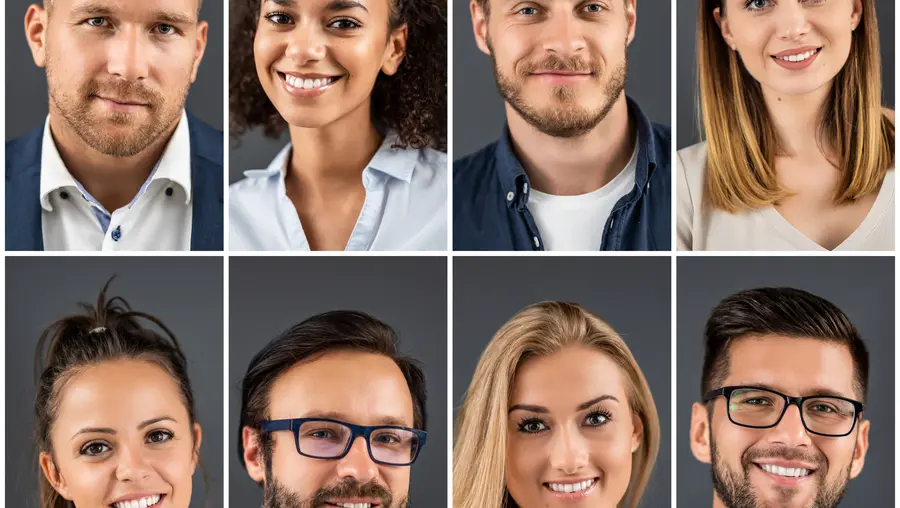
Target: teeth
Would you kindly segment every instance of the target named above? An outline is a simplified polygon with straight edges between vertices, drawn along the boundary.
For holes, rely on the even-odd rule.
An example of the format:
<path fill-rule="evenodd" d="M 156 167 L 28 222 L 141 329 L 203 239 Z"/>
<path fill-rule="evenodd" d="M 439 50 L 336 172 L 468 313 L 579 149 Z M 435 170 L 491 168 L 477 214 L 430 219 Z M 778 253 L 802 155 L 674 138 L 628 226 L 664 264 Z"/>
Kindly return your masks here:
<path fill-rule="evenodd" d="M 338 78 L 329 78 L 307 79 L 297 78 L 297 77 L 285 74 L 285 80 L 291 87 L 301 89 L 316 89 L 333 83 Z"/>
<path fill-rule="evenodd" d="M 767 472 L 787 477 L 804 477 L 810 474 L 809 470 L 802 468 L 787 468 L 766 464 L 760 466 Z"/>
<path fill-rule="evenodd" d="M 799 54 L 795 55 L 791 55 L 780 57 L 776 57 L 785 61 L 796 62 L 803 61 L 811 57 L 817 53 L 817 50 L 811 50 L 804 53 Z"/>
<path fill-rule="evenodd" d="M 561 484 L 555 483 L 550 483 L 548 484 L 551 490 L 558 492 L 568 493 L 579 492 L 586 490 L 594 484 L 594 480 L 588 480 L 578 483 Z"/>
<path fill-rule="evenodd" d="M 369 503 L 336 503 L 338 507 L 349 508 L 371 508 L 371 504 Z"/>
<path fill-rule="evenodd" d="M 160 501 L 161 497 L 160 495 L 153 495 L 136 500 L 126 501 L 114 503 L 115 508 L 147 508 L 151 507 L 155 505 Z"/>

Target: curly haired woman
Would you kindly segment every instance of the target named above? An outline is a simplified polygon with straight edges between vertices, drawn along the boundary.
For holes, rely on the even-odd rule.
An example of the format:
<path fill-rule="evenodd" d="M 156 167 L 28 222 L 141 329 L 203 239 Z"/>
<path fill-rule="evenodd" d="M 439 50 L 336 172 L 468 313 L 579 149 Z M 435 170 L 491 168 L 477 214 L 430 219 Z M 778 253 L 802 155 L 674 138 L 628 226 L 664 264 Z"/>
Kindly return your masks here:
<path fill-rule="evenodd" d="M 246 171 L 244 179 L 232 185 L 230 196 L 230 249 L 235 250 L 446 250 L 447 238 L 446 104 L 447 88 L 446 1 L 433 0 L 243 0 L 232 3 L 230 91 L 231 133 L 238 136 L 255 127 L 261 127 L 266 135 L 275 137 L 288 130 L 291 141 L 265 170 Z"/>

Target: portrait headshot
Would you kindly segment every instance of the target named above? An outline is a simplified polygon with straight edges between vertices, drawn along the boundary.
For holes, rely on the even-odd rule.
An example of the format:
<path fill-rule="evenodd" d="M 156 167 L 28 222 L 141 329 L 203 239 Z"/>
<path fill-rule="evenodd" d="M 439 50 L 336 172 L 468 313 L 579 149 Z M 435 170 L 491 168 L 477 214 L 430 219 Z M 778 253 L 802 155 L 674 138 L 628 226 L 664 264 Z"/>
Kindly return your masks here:
<path fill-rule="evenodd" d="M 223 373 L 222 259 L 208 258 L 86 258 L 17 258 L 6 261 L 6 364 L 6 414 L 16 416 L 20 424 L 6 430 L 6 505 L 43 508 L 154 507 L 222 506 Z M 69 282 L 49 293 L 38 289 L 65 278 Z M 154 275 L 162 271 L 173 278 L 165 281 Z M 171 283 L 190 278 L 192 284 Z"/>
<path fill-rule="evenodd" d="M 300 508 L 334 506 L 357 508 L 406 508 L 410 506 L 443 506 L 447 504 L 446 369 L 447 342 L 446 261 L 438 258 L 281 258 L 234 258 L 230 266 L 230 333 L 229 366 L 232 449 L 230 470 L 229 497 L 231 506 L 261 506 L 265 508 Z M 295 292 L 298 285 L 314 284 L 319 290 L 304 295 Z"/>
<path fill-rule="evenodd" d="M 894 501 L 894 259 L 889 257 L 855 258 L 680 258 L 678 280 L 693 280 L 694 284 L 678 286 L 677 395 L 680 428 L 676 429 L 678 460 L 678 505 L 720 508 L 833 508 L 837 506 L 892 505 Z"/>
<path fill-rule="evenodd" d="M 466 78 L 454 80 L 453 249 L 460 251 L 524 251 L 671 250 L 670 91 L 670 3 L 632 0 L 550 0 L 528 3 L 505 0 L 467 0 L 454 3 L 454 74 Z"/>
<path fill-rule="evenodd" d="M 6 75 L 17 75 L 6 91 L 6 249 L 17 251 L 68 250 L 91 251 L 149 251 L 222 250 L 224 222 L 221 61 L 221 3 L 192 0 L 148 0 L 137 3 L 112 0 L 48 0 L 30 4 L 23 0 L 6 1 Z"/>
<path fill-rule="evenodd" d="M 229 249 L 233 251 L 436 251 L 447 250 L 448 183 L 447 154 L 447 0 L 231 0 L 229 92 L 231 150 L 230 155 Z"/>
<path fill-rule="evenodd" d="M 453 452 L 453 499 L 455 508 L 559 508 L 577 506 L 633 508 L 670 505 L 669 417 L 670 413 L 670 263 L 661 258 L 520 258 L 465 258 L 454 259 L 453 391 L 455 414 Z M 523 271 L 538 275 L 536 281 L 509 284 Z M 602 271 L 604 276 L 584 276 Z"/>
<path fill-rule="evenodd" d="M 895 215 L 894 24 L 896 2 L 892 0 L 751 1 L 739 0 L 688 0 L 679 5 L 678 30 L 678 100 L 676 240 L 677 250 L 748 251 L 893 251 Z"/>

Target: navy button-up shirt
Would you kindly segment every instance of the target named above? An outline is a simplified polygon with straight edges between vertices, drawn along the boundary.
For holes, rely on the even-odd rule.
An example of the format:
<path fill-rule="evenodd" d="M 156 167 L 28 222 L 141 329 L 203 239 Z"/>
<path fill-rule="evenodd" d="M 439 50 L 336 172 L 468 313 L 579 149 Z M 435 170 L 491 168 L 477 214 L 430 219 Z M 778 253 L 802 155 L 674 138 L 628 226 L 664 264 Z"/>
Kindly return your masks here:
<path fill-rule="evenodd" d="M 528 178 L 512 148 L 508 126 L 498 141 L 454 162 L 454 222 L 454 250 L 544 250 L 543 241 L 534 218 L 527 207 L 530 185 Z M 638 152 L 634 188 L 615 205 L 605 224 L 596 224 L 604 229 L 601 250 L 671 250 L 671 211 L 670 128 L 650 122 L 631 98 L 627 98 L 629 115 L 636 124 Z"/>

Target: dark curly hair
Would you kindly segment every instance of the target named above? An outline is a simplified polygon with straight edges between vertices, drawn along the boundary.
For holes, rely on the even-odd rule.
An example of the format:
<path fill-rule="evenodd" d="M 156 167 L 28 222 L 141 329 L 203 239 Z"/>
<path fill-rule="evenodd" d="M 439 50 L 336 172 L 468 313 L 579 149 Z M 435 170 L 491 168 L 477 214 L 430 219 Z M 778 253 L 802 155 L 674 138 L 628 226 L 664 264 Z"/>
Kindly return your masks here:
<path fill-rule="evenodd" d="M 417 148 L 430 147 L 446 151 L 447 111 L 447 4 L 445 0 L 389 0 L 390 6 L 389 31 L 405 23 L 408 27 L 408 38 L 404 59 L 394 76 L 379 73 L 372 94 L 372 121 L 379 129 L 396 131 L 399 137 L 395 146 Z M 240 0 L 231 2 L 231 18 L 234 22 L 231 28 L 229 94 L 231 136 L 240 136 L 252 127 L 262 126 L 266 136 L 277 137 L 286 130 L 287 124 L 268 98 L 258 79 L 254 57 L 254 43 L 262 0 Z"/>

